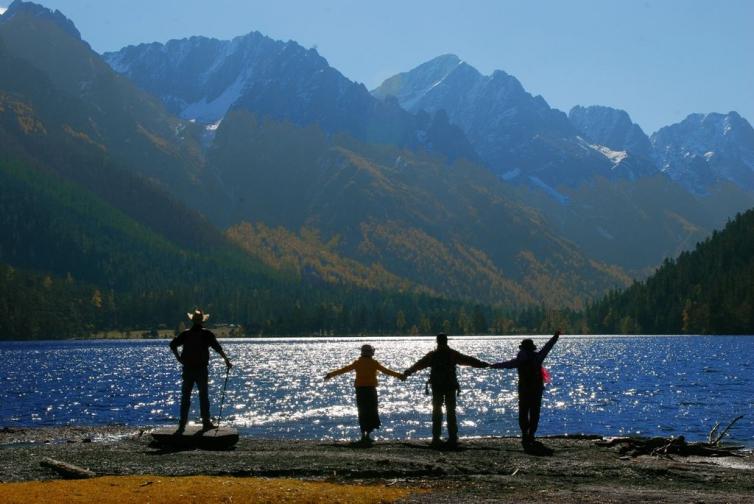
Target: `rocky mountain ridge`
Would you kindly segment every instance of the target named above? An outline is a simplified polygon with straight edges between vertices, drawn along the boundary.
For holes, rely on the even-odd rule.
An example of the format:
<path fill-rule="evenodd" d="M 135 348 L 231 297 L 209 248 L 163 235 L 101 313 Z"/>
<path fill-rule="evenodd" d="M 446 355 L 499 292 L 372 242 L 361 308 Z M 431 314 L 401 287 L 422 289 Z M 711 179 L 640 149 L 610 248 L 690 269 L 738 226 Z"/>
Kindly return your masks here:
<path fill-rule="evenodd" d="M 345 133 L 364 141 L 390 144 L 411 148 L 423 148 L 446 155 L 451 159 L 464 158 L 474 160 L 477 155 L 460 130 L 449 123 L 445 114 L 409 114 L 395 102 L 375 100 L 361 83 L 352 82 L 335 69 L 314 49 L 307 49 L 292 41 L 285 42 L 274 40 L 255 31 L 228 41 L 199 37 L 133 46 L 102 55 L 112 68 L 161 100 L 169 110 L 182 118 L 204 124 L 211 133 L 227 113 L 234 108 L 243 108 L 260 116 L 289 121 L 301 126 L 316 124 L 328 133 Z"/>
<path fill-rule="evenodd" d="M 595 176 L 633 180 L 646 176 L 665 175 L 695 194 L 707 194 L 715 183 L 728 180 L 746 191 L 754 191 L 754 143 L 751 125 L 738 114 L 691 114 L 681 123 L 668 126 L 648 137 L 625 111 L 605 106 L 574 106 L 567 117 L 561 112 L 550 107 L 542 97 L 529 94 L 517 79 L 499 70 L 485 76 L 454 55 L 443 55 L 387 79 L 371 93 L 384 100 L 394 99 L 411 112 L 446 110 L 451 122 L 459 125 L 487 164 L 504 180 L 529 182 L 548 191 L 557 199 L 563 199 L 556 189 L 560 186 L 576 186 Z"/>
<path fill-rule="evenodd" d="M 455 55 L 450 54 L 438 57 L 413 69 L 390 78 L 372 92 L 377 97 L 383 99 L 396 99 L 403 107 L 412 112 L 445 110 L 451 122 L 459 125 L 486 164 L 504 180 L 527 183 L 551 193 L 556 199 L 559 186 L 574 186 L 596 177 L 618 178 L 647 175 L 648 168 L 643 160 L 633 159 L 628 175 L 624 157 L 587 141 L 564 113 L 549 106 L 543 97 L 530 95 L 516 78 L 500 70 L 485 76 Z"/>

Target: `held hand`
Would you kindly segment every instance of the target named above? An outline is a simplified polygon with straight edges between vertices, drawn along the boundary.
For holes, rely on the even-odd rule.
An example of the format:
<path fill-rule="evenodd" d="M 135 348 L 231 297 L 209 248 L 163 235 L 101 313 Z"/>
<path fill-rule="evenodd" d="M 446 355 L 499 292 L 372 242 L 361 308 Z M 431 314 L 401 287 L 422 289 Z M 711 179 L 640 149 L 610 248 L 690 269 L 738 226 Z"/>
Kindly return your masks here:
<path fill-rule="evenodd" d="M 397 378 L 402 381 L 406 381 L 407 377 L 405 374 L 406 373 L 401 373 L 399 377 Z"/>
<path fill-rule="evenodd" d="M 500 369 L 503 367 L 499 364 L 501 363 L 496 363 L 491 365 L 491 368 L 496 369 Z"/>

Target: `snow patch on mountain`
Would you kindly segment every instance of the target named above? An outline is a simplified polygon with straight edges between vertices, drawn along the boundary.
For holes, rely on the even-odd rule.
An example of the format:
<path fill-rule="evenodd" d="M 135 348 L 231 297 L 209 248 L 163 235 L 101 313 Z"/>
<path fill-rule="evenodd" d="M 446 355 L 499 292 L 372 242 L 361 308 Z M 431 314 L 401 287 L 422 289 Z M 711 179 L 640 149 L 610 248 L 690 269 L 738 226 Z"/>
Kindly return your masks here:
<path fill-rule="evenodd" d="M 561 193 L 552 187 L 547 184 L 538 177 L 532 176 L 527 177 L 532 184 L 542 190 L 562 205 L 567 205 L 569 202 L 569 197 Z"/>
<path fill-rule="evenodd" d="M 520 175 L 521 174 L 521 170 L 519 168 L 515 168 L 515 169 L 505 172 L 499 176 L 506 181 L 510 181 L 514 179 Z"/>
<path fill-rule="evenodd" d="M 607 147 L 601 145 L 597 145 L 591 144 L 590 147 L 599 152 L 608 159 L 615 165 L 616 165 L 625 159 L 628 155 L 626 151 L 616 151 L 612 150 Z"/>
<path fill-rule="evenodd" d="M 651 155 L 652 148 L 649 138 L 637 124 L 633 123 L 628 113 L 622 110 L 604 106 L 593 106 L 588 107 L 578 106 L 573 107 L 569 113 L 569 120 L 579 131 L 581 135 L 592 143 L 604 146 L 614 151 L 627 151 L 633 154 L 649 159 Z"/>
<path fill-rule="evenodd" d="M 218 123 L 222 119 L 233 104 L 242 96 L 245 86 L 246 81 L 244 76 L 240 76 L 216 98 L 212 100 L 208 101 L 206 96 L 200 100 L 185 106 L 181 112 L 180 116 L 185 119 L 194 119 L 202 123 Z"/>
<path fill-rule="evenodd" d="M 596 230 L 600 235 L 609 240 L 613 240 L 616 238 L 601 226 L 596 226 Z"/>

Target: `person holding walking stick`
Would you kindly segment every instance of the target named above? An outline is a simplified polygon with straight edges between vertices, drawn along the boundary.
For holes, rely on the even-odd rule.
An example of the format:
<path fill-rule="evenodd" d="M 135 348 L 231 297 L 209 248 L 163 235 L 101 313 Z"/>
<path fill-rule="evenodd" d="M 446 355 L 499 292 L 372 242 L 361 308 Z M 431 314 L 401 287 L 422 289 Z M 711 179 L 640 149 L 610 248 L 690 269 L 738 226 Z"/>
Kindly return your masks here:
<path fill-rule="evenodd" d="M 226 366 L 229 371 L 232 364 L 212 332 L 204 328 L 203 324 L 209 318 L 209 314 L 205 314 L 202 310 L 197 308 L 191 313 L 187 314 L 192 323 L 192 327 L 181 333 L 171 341 L 170 347 L 177 360 L 183 365 L 182 378 L 182 389 L 179 424 L 176 433 L 180 434 L 184 431 L 187 423 L 192 390 L 195 382 L 199 391 L 201 416 L 204 431 L 216 428 L 211 422 L 208 389 L 208 374 L 209 352 L 210 347 L 218 353 L 225 361 Z M 182 352 L 178 352 L 178 347 L 182 347 Z"/>

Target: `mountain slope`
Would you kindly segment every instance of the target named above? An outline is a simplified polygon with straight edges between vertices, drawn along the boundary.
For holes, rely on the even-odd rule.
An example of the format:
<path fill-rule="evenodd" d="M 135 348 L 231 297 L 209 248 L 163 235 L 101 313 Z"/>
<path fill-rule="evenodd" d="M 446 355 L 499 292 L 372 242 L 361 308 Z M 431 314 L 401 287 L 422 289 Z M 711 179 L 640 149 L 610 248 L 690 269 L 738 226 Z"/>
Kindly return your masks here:
<path fill-rule="evenodd" d="M 4 326 L 3 337 L 69 337 L 93 329 L 152 326 L 169 321 L 197 302 L 218 311 L 223 319 L 243 324 L 253 333 L 300 334 L 323 330 L 344 333 L 357 331 L 394 332 L 398 312 L 408 329 L 425 319 L 425 327 L 441 328 L 445 320 L 456 329 L 465 305 L 417 294 L 398 293 L 406 281 L 375 286 L 356 283 L 336 286 L 313 279 L 277 273 L 244 253 L 195 210 L 204 211 L 217 221 L 227 214 L 228 195 L 212 191 L 218 177 L 207 171 L 194 126 L 169 115 L 160 103 L 108 68 L 61 15 L 34 4 L 16 2 L 0 20 L 0 161 L 2 219 L 7 232 L 0 246 L 3 284 L 13 296 L 2 298 L 0 318 L 13 324 Z M 51 326 L 62 309 L 73 322 L 53 335 L 38 328 Z"/>
<path fill-rule="evenodd" d="M 191 124 L 171 116 L 158 101 L 112 71 L 73 31 L 63 16 L 33 3 L 16 1 L 0 19 L 0 57 L 5 71 L 0 74 L 0 90 L 5 100 L 22 105 L 6 108 L 6 114 L 22 111 L 42 125 L 43 129 L 31 130 L 9 116 L 5 131 L 6 155 L 36 160 L 86 184 L 91 177 L 100 177 L 107 186 L 107 165 L 139 176 L 183 199 L 194 197 L 197 192 L 203 192 L 215 198 L 219 197 L 214 178 L 205 171 L 198 137 L 200 130 Z M 200 211 L 212 217 L 213 207 L 201 204 L 206 198 L 195 198 Z"/>
<path fill-rule="evenodd" d="M 754 242 L 754 210 L 749 210 L 728 223 L 723 230 L 697 245 L 694 251 L 682 253 L 676 260 L 668 260 L 646 281 L 637 283 L 625 291 L 611 294 L 587 310 L 590 326 L 596 331 L 658 334 L 699 333 L 753 334 L 754 330 Z"/>
<path fill-rule="evenodd" d="M 14 1 L 0 20 L 0 39 L 8 56 L 37 70 L 43 74 L 57 93 L 85 107 L 80 116 L 91 124 L 85 129 L 84 120 L 75 125 L 95 142 L 102 144 L 125 162 L 147 175 L 172 173 L 179 180 L 179 174 L 188 171 L 196 176 L 200 164 L 195 155 L 198 147 L 191 136 L 181 132 L 188 126 L 168 115 L 158 102 L 112 71 L 86 43 L 71 33 L 75 28 L 69 20 L 62 28 L 61 14 L 29 2 Z M 22 85 L 29 85 L 28 80 L 24 78 Z M 24 89 L 16 89 L 21 95 Z"/>
<path fill-rule="evenodd" d="M 366 145 L 345 136 L 328 137 L 315 127 L 301 128 L 285 123 L 262 120 L 240 110 L 227 115 L 208 154 L 210 166 L 233 190 L 233 199 L 237 202 L 231 221 L 260 222 L 294 231 L 305 228 L 318 230 L 324 242 L 335 241 L 337 253 L 366 265 L 376 264 L 392 274 L 444 296 L 518 305 L 535 302 L 558 306 L 580 306 L 584 300 L 627 279 L 623 275 L 585 257 L 577 247 L 550 231 L 536 212 L 518 202 L 513 192 L 486 169 L 466 163 L 446 164 L 439 158 L 384 146 Z"/>
<path fill-rule="evenodd" d="M 94 195 L 76 185 L 45 172 L 21 165 L 0 162 L 0 182 L 4 188 L 0 202 L 0 223 L 5 231 L 0 240 L 0 263 L 67 281 L 74 292 L 88 285 L 99 293 L 94 297 L 110 299 L 98 319 L 73 314 L 82 325 L 77 334 L 83 334 L 87 327 L 148 326 L 169 320 L 170 310 L 177 314 L 198 302 L 214 303 L 228 297 L 222 291 L 238 289 L 240 278 L 269 296 L 272 288 L 281 277 L 227 245 L 215 249 L 212 255 L 183 248 L 140 224 Z M 27 307 L 12 303 L 8 308 L 19 310 Z M 123 320 L 127 316 L 133 316 L 133 320 Z"/>
<path fill-rule="evenodd" d="M 293 41 L 285 42 L 273 40 L 256 32 L 227 41 L 199 37 L 127 47 L 117 52 L 104 54 L 104 58 L 115 70 L 131 79 L 143 89 L 159 97 L 172 112 L 204 124 L 216 124 L 233 108 L 243 108 L 259 116 L 290 121 L 303 127 L 314 123 L 328 133 L 345 132 L 363 141 L 390 144 L 411 148 L 424 147 L 454 158 L 476 159 L 476 155 L 461 131 L 449 124 L 444 116 L 414 115 L 408 113 L 395 103 L 387 103 L 374 99 L 363 85 L 348 80 L 313 49 L 305 49 Z"/>
<path fill-rule="evenodd" d="M 613 180 L 598 178 L 576 187 L 562 189 L 563 195 L 568 198 L 568 205 L 563 205 L 539 191 L 521 189 L 519 198 L 540 211 L 552 229 L 579 246 L 593 258 L 604 263 L 618 265 L 634 278 L 645 278 L 666 258 L 674 257 L 708 236 L 713 230 L 722 226 L 731 215 L 754 206 L 754 194 L 742 190 L 732 183 L 720 183 L 711 188 L 705 196 L 694 195 L 663 175 L 632 180 Z"/>
<path fill-rule="evenodd" d="M 0 21 L 0 63 L 10 71 L 0 73 L 0 155 L 77 183 L 180 248 L 202 253 L 229 246 L 228 238 L 271 267 L 294 273 L 296 281 L 436 295 L 513 306 L 537 303 L 574 307 L 628 280 L 621 267 L 638 275 L 702 237 L 720 219 L 719 209 L 739 208 L 745 199 L 730 191 L 711 192 L 708 201 L 724 202 L 714 209 L 680 193 L 664 179 L 637 175 L 642 165 L 630 153 L 617 160 L 616 151 L 584 139 L 565 115 L 530 94 L 512 77 L 500 72 L 485 77 L 453 57 L 442 58 L 385 85 L 398 97 L 378 100 L 331 68 L 322 57 L 293 43 L 277 42 L 255 33 L 226 42 L 200 38 L 134 47 L 107 56 L 110 63 L 159 96 L 165 105 L 111 70 L 86 44 L 61 14 L 18 1 Z M 468 144 L 443 108 L 423 112 L 441 101 L 457 105 L 455 112 L 478 137 L 493 134 L 488 144 L 524 162 L 502 178 L 523 179 L 546 192 L 506 184 L 479 165 L 465 161 L 448 162 L 449 153 L 469 151 Z M 193 119 L 224 119 L 207 127 L 174 117 L 164 106 Z M 399 108 L 398 99 L 418 108 L 414 115 Z M 222 97 L 231 87 L 239 92 L 231 101 Z M 199 115 L 203 111 L 220 114 L 211 118 Z M 214 225 L 230 228 L 224 236 Z"/>
<path fill-rule="evenodd" d="M 11 71 L 0 76 L 0 88 L 5 95 L 0 135 L 6 158 L 33 161 L 36 168 L 49 170 L 84 187 L 173 242 L 198 251 L 227 246 L 226 237 L 172 198 L 178 198 L 224 227 L 250 223 L 246 230 L 285 227 L 287 233 L 267 235 L 288 245 L 279 257 L 303 257 L 304 265 L 318 264 L 315 276 L 307 265 L 303 279 L 317 281 L 316 275 L 342 285 L 434 293 L 449 298 L 478 299 L 493 303 L 581 306 L 586 299 L 627 280 L 619 273 L 589 260 L 576 247 L 549 231 L 531 210 L 514 201 L 500 182 L 485 170 L 466 163 L 448 164 L 444 157 L 355 142 L 352 135 L 334 135 L 319 126 L 301 127 L 266 117 L 259 122 L 240 105 L 229 113 L 207 145 L 207 163 L 188 124 L 171 117 L 161 105 L 104 66 L 83 42 L 60 27 L 58 17 L 41 7 L 17 3 L 0 25 L 0 56 Z M 314 78 L 306 65 L 326 70 L 324 60 L 294 45 L 275 42 L 256 35 L 237 40 L 242 45 L 267 44 L 283 52 L 266 60 L 273 68 L 262 76 L 291 75 L 295 87 Z M 399 120 L 435 121 L 423 142 L 453 134 L 444 113 L 413 115 L 361 93 L 377 110 L 397 110 Z M 60 67 L 42 53 L 42 46 L 58 44 L 71 64 Z M 140 165 L 128 151 L 133 148 L 148 157 L 168 156 L 166 163 Z M 321 234 L 323 243 L 297 241 L 301 228 Z M 230 236 L 249 251 L 255 234 L 231 232 Z M 23 43 L 30 29 L 36 30 L 39 47 L 26 47 Z M 282 63 L 299 54 L 304 70 L 289 69 Z M 353 84 L 327 70 L 349 90 Z M 145 144 L 133 144 L 134 134 L 146 140 Z M 335 275 L 347 266 L 352 275 Z M 323 246 L 333 240 L 337 245 L 330 251 Z M 274 265 L 263 253 L 258 257 Z"/>
<path fill-rule="evenodd" d="M 76 127 L 80 124 L 87 124 L 86 103 L 60 95 L 43 74 L 22 61 L 9 57 L 0 43 L 0 64 L 10 72 L 0 74 L 0 160 L 17 161 L 53 172 L 67 179 L 78 183 L 101 196 L 111 204 L 143 223 L 181 243 L 200 248 L 213 246 L 223 241 L 222 236 L 199 215 L 176 202 L 160 185 L 127 168 L 108 155 L 107 147 Z"/>
<path fill-rule="evenodd" d="M 542 98 L 530 96 L 514 77 L 498 71 L 486 77 L 453 55 L 444 55 L 389 79 L 372 92 L 377 97 L 397 100 L 409 110 L 446 110 L 451 121 L 461 126 L 482 157 L 505 181 L 518 182 L 517 199 L 540 211 L 553 230 L 574 243 L 596 260 L 621 267 L 636 277 L 642 278 L 666 257 L 673 257 L 724 223 L 727 217 L 754 205 L 754 193 L 734 178 L 711 177 L 703 192 L 690 193 L 668 167 L 661 172 L 656 163 L 655 146 L 624 111 L 598 106 L 573 108 L 567 121 L 562 113 L 549 107 Z M 667 150 L 674 153 L 683 150 L 675 144 L 683 141 L 680 135 Z M 659 133 L 652 137 L 657 141 L 668 136 Z M 683 163 L 685 159 L 682 154 L 676 157 Z"/>
<path fill-rule="evenodd" d="M 337 286 L 307 274 L 301 278 L 275 272 L 229 244 L 202 253 L 180 246 L 136 222 L 95 195 L 48 172 L 0 161 L 0 223 L 5 231 L 0 238 L 0 339 L 61 338 L 84 336 L 95 330 L 149 329 L 172 326 L 188 308 L 199 305 L 214 313 L 216 321 L 243 324 L 247 334 L 301 335 L 322 331 L 349 335 L 357 332 L 384 333 L 409 332 L 420 325 L 426 333 L 447 327 L 456 332 L 487 331 L 486 327 L 469 326 L 467 314 L 478 311 L 492 321 L 490 308 L 431 297 L 417 292 L 400 293 L 398 284 L 378 285 L 386 290 L 376 290 L 374 285 L 352 281 Z"/>

